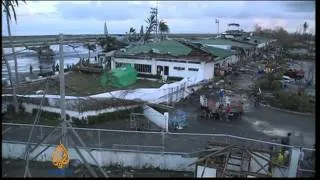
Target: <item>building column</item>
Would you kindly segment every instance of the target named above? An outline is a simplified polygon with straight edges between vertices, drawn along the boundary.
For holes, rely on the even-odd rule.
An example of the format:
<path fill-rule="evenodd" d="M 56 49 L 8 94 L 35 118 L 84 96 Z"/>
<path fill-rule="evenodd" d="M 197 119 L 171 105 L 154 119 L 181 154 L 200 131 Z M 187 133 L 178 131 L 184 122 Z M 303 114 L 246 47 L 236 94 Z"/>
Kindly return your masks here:
<path fill-rule="evenodd" d="M 156 75 L 157 73 L 157 67 L 155 58 L 152 58 L 152 60 L 151 71 L 152 75 Z"/>
<path fill-rule="evenodd" d="M 199 74 L 201 79 L 205 79 L 205 72 L 206 74 L 205 67 L 205 62 L 201 62 L 201 65 L 200 66 L 203 71 L 203 73 L 201 74 Z"/>
<path fill-rule="evenodd" d="M 114 57 L 111 57 L 111 69 L 115 69 L 115 61 Z"/>
<path fill-rule="evenodd" d="M 291 149 L 291 154 L 289 166 L 288 177 L 296 177 L 298 168 L 298 165 L 300 153 L 300 149 L 295 147 Z"/>

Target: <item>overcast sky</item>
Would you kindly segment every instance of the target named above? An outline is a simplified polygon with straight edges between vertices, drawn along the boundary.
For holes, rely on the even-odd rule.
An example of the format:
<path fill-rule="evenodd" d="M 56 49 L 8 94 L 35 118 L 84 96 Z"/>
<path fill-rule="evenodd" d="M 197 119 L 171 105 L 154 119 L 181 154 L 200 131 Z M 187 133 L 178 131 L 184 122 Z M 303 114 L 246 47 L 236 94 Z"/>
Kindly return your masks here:
<path fill-rule="evenodd" d="M 253 30 L 255 24 L 258 24 L 265 28 L 274 28 L 280 25 L 290 32 L 296 32 L 305 21 L 309 24 L 308 32 L 315 32 L 315 1 L 310 0 L 308 1 L 209 1 L 158 1 L 158 5 L 155 1 L 27 1 L 26 5 L 20 2 L 17 11 L 17 25 L 13 20 L 12 25 L 12 35 L 49 35 L 61 33 L 68 34 L 102 34 L 104 23 L 106 20 L 109 33 L 118 33 L 122 34 L 128 31 L 130 27 L 134 27 L 139 33 L 141 25 L 146 26 L 145 19 L 149 16 L 150 8 L 158 6 L 159 11 L 159 19 L 165 20 L 169 26 L 171 33 L 217 33 L 217 24 L 215 24 L 215 19 L 219 19 L 220 23 L 220 32 L 225 31 L 229 23 L 239 23 L 242 29 L 249 31 Z M 5 14 L 2 12 L 2 31 L 3 35 L 8 35 L 7 31 L 5 18 Z"/>

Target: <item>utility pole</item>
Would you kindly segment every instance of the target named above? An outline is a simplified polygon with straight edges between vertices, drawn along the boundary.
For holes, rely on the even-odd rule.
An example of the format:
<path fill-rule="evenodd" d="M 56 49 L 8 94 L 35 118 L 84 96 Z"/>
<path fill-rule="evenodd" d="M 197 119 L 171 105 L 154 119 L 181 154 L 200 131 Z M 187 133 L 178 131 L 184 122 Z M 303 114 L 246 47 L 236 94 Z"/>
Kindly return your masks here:
<path fill-rule="evenodd" d="M 217 29 L 217 34 L 219 34 L 219 21 L 220 20 L 216 19 Z"/>
<path fill-rule="evenodd" d="M 150 13 L 155 16 L 156 20 L 155 33 L 155 39 L 158 40 L 158 8 L 151 8 L 151 12 Z"/>
<path fill-rule="evenodd" d="M 66 122 L 66 115 L 65 98 L 65 89 L 64 72 L 64 67 L 63 50 L 63 34 L 60 33 L 59 36 L 60 43 L 59 46 L 59 50 L 60 56 L 59 60 L 60 66 L 60 73 L 59 71 L 60 77 L 60 106 L 61 110 L 62 132 L 62 144 L 66 146 L 67 141 L 66 140 L 67 125 Z"/>

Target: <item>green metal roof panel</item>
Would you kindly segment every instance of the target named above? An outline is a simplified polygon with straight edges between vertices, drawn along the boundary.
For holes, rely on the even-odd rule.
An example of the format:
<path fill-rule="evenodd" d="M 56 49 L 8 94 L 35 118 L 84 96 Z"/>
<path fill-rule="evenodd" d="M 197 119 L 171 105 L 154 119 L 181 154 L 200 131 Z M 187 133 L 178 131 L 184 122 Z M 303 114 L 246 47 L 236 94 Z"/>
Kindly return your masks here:
<path fill-rule="evenodd" d="M 208 46 L 204 47 L 204 49 L 205 49 L 215 56 L 217 56 L 223 58 L 233 55 L 233 52 L 231 50 L 227 50 L 219 48 Z"/>
<path fill-rule="evenodd" d="M 244 48 L 253 48 L 254 46 L 255 45 L 245 44 L 247 43 L 242 43 L 235 41 L 234 41 L 227 39 L 205 39 L 207 40 L 196 41 L 199 43 L 203 44 L 220 45 L 228 45 Z"/>
<path fill-rule="evenodd" d="M 125 54 L 132 54 L 147 53 L 154 49 L 160 52 L 158 53 L 160 54 L 166 54 L 170 53 L 170 55 L 177 56 L 184 55 L 188 55 L 192 50 L 192 49 L 174 40 L 164 40 L 164 41 L 148 43 L 148 44 L 134 46 L 126 50 Z"/>

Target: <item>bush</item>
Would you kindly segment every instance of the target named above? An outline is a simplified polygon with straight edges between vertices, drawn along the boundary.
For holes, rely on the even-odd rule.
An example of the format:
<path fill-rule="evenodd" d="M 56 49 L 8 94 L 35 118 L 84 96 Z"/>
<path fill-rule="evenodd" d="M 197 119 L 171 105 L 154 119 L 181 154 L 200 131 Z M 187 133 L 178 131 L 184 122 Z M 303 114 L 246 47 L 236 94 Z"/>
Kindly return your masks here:
<path fill-rule="evenodd" d="M 282 91 L 278 91 L 274 93 L 275 97 L 275 100 L 272 101 L 271 105 L 274 106 L 281 108 L 283 108 L 294 111 L 305 112 L 313 112 L 315 111 L 315 107 L 314 104 L 310 103 L 309 100 L 305 94 L 299 95 L 295 93 L 290 93 Z"/>
<path fill-rule="evenodd" d="M 276 80 L 274 80 L 273 82 L 272 80 L 271 86 L 272 90 L 279 91 L 281 89 L 281 85 L 282 85 L 280 81 Z"/>
<path fill-rule="evenodd" d="M 269 80 L 264 78 L 264 79 L 259 80 L 258 82 L 258 86 L 262 89 L 270 90 L 268 89 L 270 89 L 270 85 Z"/>
<path fill-rule="evenodd" d="M 88 120 L 89 124 L 97 124 L 112 120 L 116 120 L 120 119 L 129 118 L 131 112 L 141 113 L 142 112 L 142 108 L 140 107 L 133 109 L 127 109 L 114 112 L 108 113 L 104 113 L 97 116 L 88 116 Z"/>

